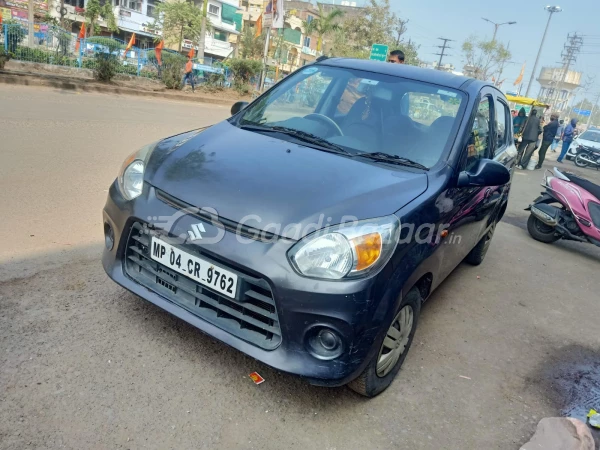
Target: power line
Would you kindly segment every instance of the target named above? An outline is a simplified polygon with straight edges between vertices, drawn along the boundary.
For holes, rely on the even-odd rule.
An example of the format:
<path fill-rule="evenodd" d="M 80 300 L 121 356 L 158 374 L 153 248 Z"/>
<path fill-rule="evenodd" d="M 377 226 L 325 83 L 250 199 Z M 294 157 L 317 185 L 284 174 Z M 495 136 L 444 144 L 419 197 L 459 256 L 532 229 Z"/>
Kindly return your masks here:
<path fill-rule="evenodd" d="M 439 55 L 440 56 L 437 69 L 441 71 L 441 64 L 444 56 L 451 56 L 453 55 L 445 55 L 445 51 L 452 48 L 447 45 L 448 42 L 454 42 L 453 40 L 446 38 L 437 38 L 442 41 L 443 41 L 443 45 L 437 47 L 441 49 L 440 53 L 435 53 L 435 55 Z"/>

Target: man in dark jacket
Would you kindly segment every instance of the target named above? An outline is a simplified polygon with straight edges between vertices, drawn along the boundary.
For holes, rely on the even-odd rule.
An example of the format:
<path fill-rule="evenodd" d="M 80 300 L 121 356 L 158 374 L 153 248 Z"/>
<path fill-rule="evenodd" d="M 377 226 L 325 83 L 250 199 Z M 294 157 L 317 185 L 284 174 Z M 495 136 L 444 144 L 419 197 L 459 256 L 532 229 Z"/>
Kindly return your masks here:
<path fill-rule="evenodd" d="M 542 141 L 539 152 L 539 159 L 537 164 L 535 168 L 539 170 L 542 166 L 548 148 L 551 144 L 555 137 L 559 125 L 557 116 L 553 114 L 550 119 L 550 122 L 543 127 L 543 132 Z M 521 163 L 522 167 L 526 168 L 534 151 L 536 146 L 530 145 L 523 156 Z"/>
<path fill-rule="evenodd" d="M 530 116 L 523 130 L 522 141 L 518 150 L 519 152 L 517 160 L 518 166 L 516 167 L 523 169 L 527 166 L 523 164 L 523 160 L 528 151 L 530 146 L 533 148 L 529 154 L 529 158 L 535 149 L 535 144 L 542 131 L 540 120 L 537 116 L 537 111 L 532 108 Z M 527 157 L 527 162 L 530 160 Z"/>

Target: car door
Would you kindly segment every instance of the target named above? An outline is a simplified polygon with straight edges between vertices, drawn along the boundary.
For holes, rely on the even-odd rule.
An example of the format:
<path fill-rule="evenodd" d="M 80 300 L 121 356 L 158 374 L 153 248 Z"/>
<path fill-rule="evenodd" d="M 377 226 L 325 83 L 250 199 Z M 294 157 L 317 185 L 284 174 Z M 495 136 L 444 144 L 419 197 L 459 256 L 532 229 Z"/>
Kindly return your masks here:
<path fill-rule="evenodd" d="M 491 193 L 488 187 L 457 187 L 454 183 L 440 195 L 444 199 L 438 203 L 446 205 L 444 209 L 440 211 L 444 222 L 443 226 L 448 232 L 442 243 L 443 249 L 443 256 L 440 268 L 441 279 L 445 278 L 467 255 L 479 241 L 487 225 L 486 219 L 490 212 L 488 203 Z M 463 148 L 457 173 L 464 171 L 474 171 L 481 159 L 493 157 L 495 142 L 495 123 L 494 112 L 495 92 L 490 88 L 485 88 L 480 92 L 478 104 L 475 106 L 470 120 L 472 124 L 466 144 Z"/>
<path fill-rule="evenodd" d="M 497 92 L 494 105 L 494 125 L 495 131 L 493 153 L 493 159 L 507 167 L 512 177 L 516 160 L 517 152 L 512 132 L 512 117 L 507 102 L 501 93 Z M 497 218 L 501 208 L 505 207 L 507 202 L 510 188 L 510 183 L 503 186 L 492 186 L 485 188 L 485 201 L 483 214 L 488 218 L 487 226 L 490 226 Z"/>

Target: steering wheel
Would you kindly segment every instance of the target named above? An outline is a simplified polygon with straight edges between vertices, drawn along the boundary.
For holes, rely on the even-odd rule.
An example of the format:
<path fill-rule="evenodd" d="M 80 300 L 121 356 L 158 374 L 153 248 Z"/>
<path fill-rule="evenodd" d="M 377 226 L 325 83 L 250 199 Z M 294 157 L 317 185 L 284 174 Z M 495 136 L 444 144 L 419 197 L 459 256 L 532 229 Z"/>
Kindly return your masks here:
<path fill-rule="evenodd" d="M 315 119 L 315 121 L 319 121 L 329 127 L 335 129 L 338 136 L 345 136 L 341 129 L 336 122 L 327 116 L 317 113 L 311 113 L 303 117 L 306 119 Z"/>

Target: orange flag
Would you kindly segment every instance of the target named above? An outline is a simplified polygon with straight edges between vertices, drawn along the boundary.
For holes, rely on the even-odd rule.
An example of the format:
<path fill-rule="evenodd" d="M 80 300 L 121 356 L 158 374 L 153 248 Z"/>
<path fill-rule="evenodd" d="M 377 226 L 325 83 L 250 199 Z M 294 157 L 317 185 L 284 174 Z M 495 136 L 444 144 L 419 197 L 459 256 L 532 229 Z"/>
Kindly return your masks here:
<path fill-rule="evenodd" d="M 515 86 L 520 84 L 522 82 L 524 75 L 525 68 L 525 64 L 523 64 L 521 71 L 518 77 L 515 81 L 514 84 Z"/>
<path fill-rule="evenodd" d="M 86 31 L 85 27 L 85 23 L 82 23 L 75 47 L 75 51 L 76 53 L 79 52 L 80 46 L 80 41 L 85 38 Z"/>
<path fill-rule="evenodd" d="M 194 48 L 191 48 L 190 51 L 189 51 L 187 56 L 192 59 L 194 58 Z"/>
<path fill-rule="evenodd" d="M 135 33 L 132 33 L 132 35 L 129 42 L 126 47 L 125 52 L 126 53 L 132 48 L 135 42 Z"/>
<path fill-rule="evenodd" d="M 162 50 L 164 46 L 164 41 L 161 41 L 155 48 L 155 54 L 158 64 L 158 65 L 162 65 L 161 56 L 162 54 Z"/>
<path fill-rule="evenodd" d="M 261 14 L 258 19 L 256 23 L 256 26 L 255 37 L 259 37 L 262 33 L 262 14 Z"/>

